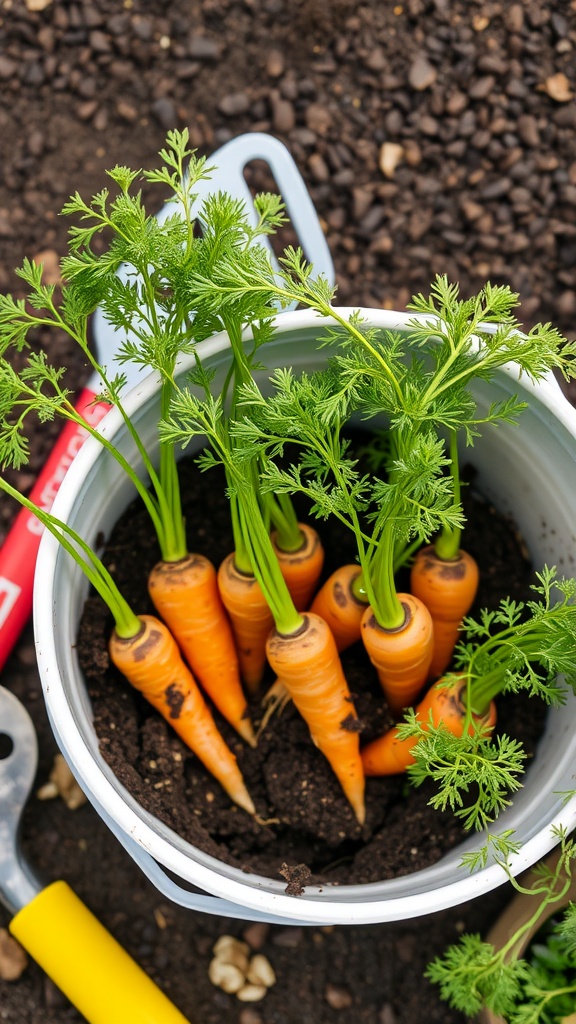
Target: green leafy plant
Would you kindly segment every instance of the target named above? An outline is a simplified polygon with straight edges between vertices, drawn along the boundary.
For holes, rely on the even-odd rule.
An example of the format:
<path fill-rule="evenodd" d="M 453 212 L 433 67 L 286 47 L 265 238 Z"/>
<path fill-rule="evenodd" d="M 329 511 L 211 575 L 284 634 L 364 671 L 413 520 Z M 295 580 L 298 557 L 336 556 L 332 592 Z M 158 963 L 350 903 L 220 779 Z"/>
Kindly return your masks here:
<path fill-rule="evenodd" d="M 324 371 L 296 376 L 289 368 L 280 368 L 271 376 L 272 394 L 265 397 L 252 383 L 242 388 L 239 398 L 243 414 L 233 430 L 243 443 L 243 450 L 253 457 L 264 451 L 261 489 L 273 493 L 304 494 L 310 505 L 311 513 L 321 520 L 333 516 L 354 534 L 361 572 L 355 583 L 355 595 L 370 604 L 380 625 L 392 630 L 402 624 L 404 616 L 394 582 L 395 556 L 415 537 L 420 544 L 443 526 L 457 527 L 464 521 L 460 503 L 454 503 L 451 483 L 443 472 L 448 462 L 442 441 L 430 430 L 417 431 L 399 427 L 389 434 L 391 448 L 387 461 L 388 471 L 385 477 L 363 473 L 351 452 L 351 443 L 345 432 L 356 409 L 352 394 L 344 394 L 338 365 L 331 365 Z M 282 468 L 275 459 L 289 446 L 298 453 L 288 468 Z"/>
<path fill-rule="evenodd" d="M 467 385 L 475 378 L 489 380 L 504 363 L 513 363 L 533 380 L 539 380 L 554 368 L 568 376 L 573 374 L 572 360 L 576 352 L 576 343 L 567 342 L 551 324 L 539 324 L 525 334 L 513 314 L 519 298 L 508 286 L 485 285 L 476 296 L 461 301 L 458 285 L 439 275 L 432 284 L 429 296 L 417 295 L 407 308 L 415 313 L 407 333 L 370 327 L 358 310 L 347 319 L 333 304 L 334 290 L 323 277 L 315 277 L 301 250 L 288 247 L 281 261 L 281 274 L 276 274 L 263 247 L 247 250 L 240 261 L 233 252 L 213 266 L 211 276 L 191 274 L 188 286 L 196 304 L 201 302 L 205 311 L 223 309 L 253 295 L 273 296 L 281 305 L 299 304 L 317 311 L 334 323 L 326 332 L 325 342 L 345 349 L 336 356 L 341 368 L 341 390 L 331 398 L 334 403 L 351 392 L 366 413 L 387 412 L 394 428 L 406 418 L 411 426 L 430 422 L 448 429 L 464 429 L 470 442 L 480 423 L 513 420 L 524 405 L 514 397 L 492 405 L 484 417 L 474 418 L 475 405 Z"/>
<path fill-rule="evenodd" d="M 528 883 L 513 877 L 506 859 L 496 860 L 506 872 L 514 889 L 529 900 L 521 921 L 499 949 L 476 934 L 465 934 L 440 957 L 436 958 L 427 968 L 426 977 L 439 987 L 441 997 L 450 1005 L 468 1015 L 474 1015 L 485 1008 L 512 1024 L 559 1024 L 573 1017 L 576 1006 L 576 907 L 570 901 L 562 916 L 545 925 L 547 918 L 565 905 L 573 882 L 573 864 L 576 851 L 574 841 L 561 829 L 554 829 L 555 837 L 559 842 L 559 853 L 553 862 L 540 863 L 533 869 Z"/>
<path fill-rule="evenodd" d="M 576 644 L 576 579 L 559 579 L 554 568 L 544 567 L 532 589 L 537 597 L 525 603 L 505 599 L 497 610 L 483 611 L 478 621 L 466 617 L 462 627 L 471 639 L 457 647 L 454 669 L 430 687 L 421 704 L 406 710 L 403 721 L 380 739 L 374 741 L 364 750 L 365 764 L 371 774 L 391 774 L 401 759 L 409 778 L 416 786 L 431 778 L 438 789 L 428 802 L 437 809 L 450 808 L 467 828 L 485 829 L 510 802 L 510 796 L 520 788 L 526 755 L 520 743 L 505 733 L 492 737 L 488 722 L 494 699 L 502 693 L 525 692 L 554 707 L 564 704 L 568 690 L 557 684 L 558 675 L 574 690 L 576 679 L 574 652 Z"/>

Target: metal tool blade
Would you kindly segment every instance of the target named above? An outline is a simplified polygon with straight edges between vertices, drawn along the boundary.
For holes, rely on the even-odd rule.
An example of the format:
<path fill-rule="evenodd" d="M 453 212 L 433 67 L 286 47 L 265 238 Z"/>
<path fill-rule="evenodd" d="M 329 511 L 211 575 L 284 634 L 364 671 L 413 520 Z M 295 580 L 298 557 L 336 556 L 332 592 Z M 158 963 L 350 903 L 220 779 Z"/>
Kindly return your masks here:
<path fill-rule="evenodd" d="M 31 790 L 37 766 L 37 741 L 34 727 L 29 715 L 18 699 L 4 687 L 0 686 L 0 899 L 13 915 L 37 895 L 42 885 L 26 862 L 19 845 L 19 831 L 22 812 Z"/>

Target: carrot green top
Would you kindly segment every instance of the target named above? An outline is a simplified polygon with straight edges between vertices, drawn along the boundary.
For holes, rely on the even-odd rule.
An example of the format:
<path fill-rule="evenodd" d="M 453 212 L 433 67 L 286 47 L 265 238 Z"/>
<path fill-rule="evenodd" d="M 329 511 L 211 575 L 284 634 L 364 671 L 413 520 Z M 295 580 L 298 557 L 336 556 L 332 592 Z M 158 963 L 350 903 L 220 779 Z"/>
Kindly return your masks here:
<path fill-rule="evenodd" d="M 247 560 L 248 570 L 256 577 L 272 612 L 277 630 L 286 636 L 301 628 L 303 618 L 296 610 L 281 572 L 254 481 L 252 456 L 246 445 L 235 443 L 230 433 L 228 420 L 224 412 L 222 396 L 214 397 L 210 392 L 210 378 L 199 364 L 190 378 L 190 387 L 177 389 L 172 400 L 170 414 L 160 425 L 161 436 L 176 444 L 186 447 L 194 437 L 208 439 L 209 447 L 202 452 L 197 461 L 203 471 L 218 464 L 224 466 L 228 484 L 228 493 L 235 509 L 233 520 L 236 547 L 235 558 L 238 568 L 238 549 L 240 545 Z M 192 391 L 192 387 L 200 388 L 204 393 L 203 399 Z"/>
<path fill-rule="evenodd" d="M 322 519 L 333 515 L 354 533 L 362 575 L 362 587 L 378 621 L 384 628 L 397 628 L 404 620 L 404 610 L 396 592 L 394 566 L 397 543 L 414 537 L 427 538 L 443 524 L 455 529 L 462 521 L 459 505 L 453 505 L 451 482 L 441 474 L 447 461 L 443 444 L 431 431 L 398 428 L 391 434 L 388 478 L 384 480 L 362 472 L 350 449 L 350 441 L 343 437 L 342 430 L 348 424 L 353 407 L 349 394 L 342 389 L 339 367 L 333 362 L 325 370 L 296 377 L 290 369 L 277 369 L 271 377 L 273 392 L 266 398 L 252 385 L 243 386 L 239 400 L 244 416 L 239 418 L 232 430 L 248 455 L 254 457 L 258 451 L 265 453 L 261 489 L 275 494 L 301 492 L 310 500 L 313 514 Z M 289 444 L 296 453 L 292 464 L 284 469 L 275 461 Z"/>
<path fill-rule="evenodd" d="M 61 546 L 74 560 L 81 569 L 109 609 L 114 619 L 116 632 L 120 638 L 129 639 L 138 635 L 142 628 L 142 622 L 126 602 L 106 567 L 80 535 L 65 523 L 35 504 L 8 483 L 4 478 L 0 477 L 0 489 L 13 498 L 39 519 L 42 524 L 56 539 Z"/>
<path fill-rule="evenodd" d="M 418 740 L 411 751 L 416 760 L 407 772 L 416 785 L 432 777 L 439 789 L 430 803 L 442 810 L 449 806 L 468 828 L 485 828 L 509 802 L 509 794 L 520 789 L 526 755 L 520 743 L 502 732 L 492 739 L 483 726 L 481 718 L 494 698 L 505 692 L 525 693 L 527 697 L 538 697 L 548 705 L 559 706 L 565 702 L 567 693 L 564 683 L 576 692 L 576 579 L 558 579 L 555 568 L 544 567 L 532 588 L 536 598 L 525 603 L 505 599 L 497 610 L 483 611 L 478 620 L 466 618 L 463 625 L 468 639 L 457 647 L 454 674 L 445 676 L 440 685 L 453 686 L 456 679 L 462 684 L 461 697 L 465 710 L 462 736 L 452 736 L 442 726 L 420 721 L 414 709 L 405 715 L 405 722 L 398 726 L 399 736 Z"/>

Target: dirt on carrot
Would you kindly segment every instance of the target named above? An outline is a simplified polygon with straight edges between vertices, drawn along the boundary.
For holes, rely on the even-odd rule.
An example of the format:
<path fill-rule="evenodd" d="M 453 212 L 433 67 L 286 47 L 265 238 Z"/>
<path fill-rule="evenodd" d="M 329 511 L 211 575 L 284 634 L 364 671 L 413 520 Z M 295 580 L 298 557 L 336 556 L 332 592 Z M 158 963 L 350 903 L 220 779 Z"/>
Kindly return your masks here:
<path fill-rule="evenodd" d="M 389 878 L 429 866 L 463 838 L 460 827 L 449 814 L 441 815 L 426 805 L 434 790 L 425 785 L 418 789 L 408 787 L 404 776 L 366 780 L 366 823 L 361 832 L 328 762 L 310 741 L 309 730 L 291 703 L 269 721 L 256 750 L 250 750 L 216 712 L 215 719 L 238 762 L 261 819 L 280 823 L 261 825 L 234 811 L 228 798 L 169 728 L 114 671 L 102 669 L 110 622 L 99 601 L 91 600 L 86 606 L 79 639 L 79 651 L 94 709 L 95 725 L 105 757 L 120 780 L 140 803 L 195 846 L 230 864 L 282 880 L 281 865 L 306 865 L 310 872 L 309 883 L 354 884 Z M 492 551 L 491 561 L 483 574 L 476 607 L 495 605 L 506 594 L 519 600 L 527 598 L 531 574 L 513 524 L 499 516 L 470 486 L 466 490 L 467 517 L 466 546 L 472 555 Z M 202 476 L 188 461 L 182 473 L 189 548 L 207 553 L 216 563 L 232 550 L 228 511 L 217 472 Z M 129 601 L 145 611 L 147 569 L 154 559 L 147 516 L 136 508 L 127 511 L 112 535 L 105 556 Z M 341 655 L 360 725 L 363 746 L 394 725 L 373 668 L 359 643 Z M 539 702 L 507 697 L 498 703 L 499 728 L 520 739 L 529 753 L 533 752 L 544 723 Z M 320 525 L 326 556 L 324 580 L 342 563 L 353 560 L 352 538 L 331 523 Z M 261 713 L 259 702 L 252 700 L 249 708 L 257 729 Z M 275 681 L 271 673 L 262 687 L 263 692 Z"/>
<path fill-rule="evenodd" d="M 356 598 L 352 589 L 352 584 L 360 575 L 359 564 L 351 563 L 337 568 L 323 584 L 316 594 L 310 610 L 324 618 L 332 630 L 338 650 L 342 652 L 354 643 L 360 640 L 362 618 L 367 605 Z"/>
<path fill-rule="evenodd" d="M 192 674 L 183 661 L 177 644 L 168 627 L 154 616 L 143 615 L 140 620 L 142 625 L 141 633 L 127 639 L 121 638 L 114 630 L 109 642 L 110 660 L 125 677 L 168 722 L 191 751 L 195 754 L 233 800 L 251 815 L 255 813 L 253 802 L 246 788 L 235 757 L 229 749 L 218 730 L 208 706 Z"/>

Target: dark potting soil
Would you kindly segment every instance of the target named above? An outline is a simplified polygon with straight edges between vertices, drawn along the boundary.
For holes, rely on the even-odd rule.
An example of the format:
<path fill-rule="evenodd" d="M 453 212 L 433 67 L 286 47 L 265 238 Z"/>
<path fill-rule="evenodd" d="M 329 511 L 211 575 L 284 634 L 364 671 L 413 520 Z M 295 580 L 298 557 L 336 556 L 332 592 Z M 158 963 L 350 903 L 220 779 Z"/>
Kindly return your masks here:
<path fill-rule="evenodd" d="M 288 882 L 287 891 L 296 895 L 305 884 L 356 884 L 388 879 L 430 866 L 464 837 L 460 824 L 451 812 L 440 813 L 427 805 L 434 791 L 432 784 L 414 789 L 403 776 L 367 780 L 365 825 L 360 828 L 326 760 L 312 744 L 307 726 L 291 704 L 269 721 L 254 751 L 246 746 L 216 711 L 216 722 L 236 756 L 257 809 L 257 819 L 236 807 L 168 725 L 109 663 L 106 646 L 113 622 L 98 597 L 88 600 L 80 628 L 79 655 L 88 683 L 101 750 L 120 781 L 143 807 L 196 847 L 238 868 Z M 503 597 L 526 598 L 531 574 L 522 544 L 512 525 L 470 488 L 467 503 L 466 546 L 483 567 L 477 607 L 494 607 Z M 189 549 L 205 554 L 218 564 L 233 547 L 223 481 L 214 470 L 201 474 L 191 459 L 184 462 L 182 476 Z M 137 502 L 127 510 L 113 532 L 104 556 L 129 604 L 140 612 L 153 611 L 146 592 L 146 575 L 156 559 L 147 515 Z M 382 733 L 393 724 L 378 682 L 360 643 L 341 656 L 362 728 L 362 743 Z M 543 725 L 542 707 L 535 701 L 509 697 L 499 700 L 499 728 L 521 739 L 530 758 Z M 354 557 L 349 534 L 330 522 L 318 524 L 326 551 L 325 575 Z M 252 700 L 250 710 L 256 727 L 262 719 L 261 700 Z M 264 682 L 262 694 L 273 681 L 271 674 Z"/>

